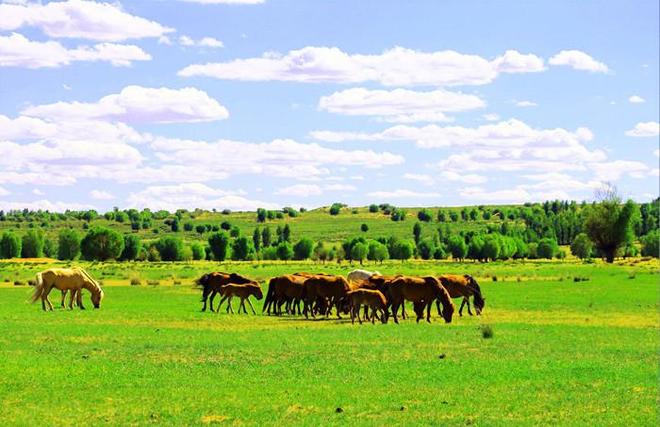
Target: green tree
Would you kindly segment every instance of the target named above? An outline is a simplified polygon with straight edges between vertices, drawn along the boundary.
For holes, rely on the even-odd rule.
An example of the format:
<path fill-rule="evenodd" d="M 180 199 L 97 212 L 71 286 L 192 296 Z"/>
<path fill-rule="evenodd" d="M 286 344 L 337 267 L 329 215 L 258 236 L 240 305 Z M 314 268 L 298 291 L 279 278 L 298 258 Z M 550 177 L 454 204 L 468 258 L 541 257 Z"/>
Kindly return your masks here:
<path fill-rule="evenodd" d="M 419 243 L 421 238 L 422 230 L 421 224 L 418 222 L 416 222 L 413 227 L 413 235 L 415 243 L 417 246 Z"/>
<path fill-rule="evenodd" d="M 124 248 L 121 255 L 120 260 L 126 260 L 133 261 L 138 259 L 142 248 L 142 243 L 138 235 L 132 234 L 125 234 L 124 237 Z"/>
<path fill-rule="evenodd" d="M 376 241 L 370 241 L 368 247 L 368 252 L 367 259 L 378 262 L 382 263 L 384 260 L 389 259 L 389 253 L 388 249 L 386 245 L 380 242 Z"/>
<path fill-rule="evenodd" d="M 206 257 L 206 252 L 204 246 L 199 242 L 193 242 L 190 247 L 191 249 L 192 255 L 192 259 L 195 260 L 204 260 Z"/>
<path fill-rule="evenodd" d="M 483 242 L 484 242 L 481 253 L 481 258 L 485 260 L 496 260 L 499 256 L 500 250 L 500 246 L 498 236 L 493 234 L 489 234 L 485 236 Z"/>
<path fill-rule="evenodd" d="M 640 239 L 642 246 L 642 256 L 660 257 L 660 232 L 657 228 L 644 236 Z"/>
<path fill-rule="evenodd" d="M 257 211 L 257 221 L 258 223 L 262 223 L 266 222 L 267 216 L 267 212 L 266 210 L 262 208 L 258 208 Z"/>
<path fill-rule="evenodd" d="M 22 238 L 22 247 L 21 254 L 22 258 L 39 258 L 44 256 L 44 247 L 45 241 L 43 231 L 35 229 L 31 229 Z"/>
<path fill-rule="evenodd" d="M 161 261 L 180 261 L 184 259 L 184 247 L 182 239 L 178 237 L 172 236 L 162 236 L 156 244 L 157 249 L 160 255 Z"/>
<path fill-rule="evenodd" d="M 3 233 L 0 239 L 0 258 L 8 259 L 11 258 L 17 258 L 21 256 L 22 240 L 16 235 L 12 231 L 8 230 Z"/>
<path fill-rule="evenodd" d="M 425 222 L 429 222 L 431 221 L 433 216 L 430 210 L 425 208 L 419 211 L 418 210 L 417 217 L 419 221 L 421 221 Z"/>
<path fill-rule="evenodd" d="M 432 259 L 435 251 L 435 244 L 432 238 L 426 238 L 421 240 L 418 246 L 418 250 L 419 254 L 422 259 L 427 260 Z"/>
<path fill-rule="evenodd" d="M 368 225 L 366 223 L 362 223 L 360 228 L 362 232 L 367 232 L 369 229 Z"/>
<path fill-rule="evenodd" d="M 294 259 L 299 260 L 304 260 L 310 258 L 312 254 L 314 247 L 314 242 L 310 238 L 304 237 L 296 243 L 293 248 L 294 252 Z"/>
<path fill-rule="evenodd" d="M 331 215 L 335 216 L 339 214 L 342 207 L 342 204 L 340 203 L 333 203 L 330 208 L 329 211 L 330 215 Z"/>
<path fill-rule="evenodd" d="M 359 242 L 352 246 L 350 255 L 352 260 L 360 261 L 361 266 L 367 257 L 369 249 L 366 243 Z"/>
<path fill-rule="evenodd" d="M 226 260 L 228 253 L 230 240 L 226 233 L 222 232 L 215 232 L 209 236 L 208 241 L 210 247 L 213 254 L 215 260 L 220 261 Z"/>
<path fill-rule="evenodd" d="M 556 240 L 551 238 L 543 238 L 538 242 L 537 251 L 537 256 L 540 258 L 551 259 L 555 257 L 559 251 L 559 247 Z"/>
<path fill-rule="evenodd" d="M 587 234 L 594 245 L 604 256 L 608 263 L 612 263 L 619 249 L 632 239 L 635 221 L 639 216 L 638 206 L 631 199 L 622 205 L 620 199 L 616 194 L 615 190 L 608 190 L 601 202 L 591 207 L 587 212 L 585 220 L 585 229 Z"/>
<path fill-rule="evenodd" d="M 571 253 L 575 256 L 581 259 L 587 259 L 591 257 L 593 249 L 593 245 L 586 233 L 579 233 L 574 239 L 570 246 Z"/>
<path fill-rule="evenodd" d="M 285 241 L 281 241 L 277 246 L 276 252 L 277 254 L 278 259 L 282 260 L 287 261 L 292 259 L 294 254 L 293 249 L 290 243 Z"/>
<path fill-rule="evenodd" d="M 98 226 L 90 229 L 81 242 L 81 252 L 83 257 L 88 260 L 94 260 L 103 261 L 113 259 L 118 259 L 123 250 L 124 242 L 122 235 L 118 232 L 108 228 Z"/>
<path fill-rule="evenodd" d="M 378 206 L 375 204 L 371 204 L 369 207 L 369 212 L 372 213 L 377 213 L 379 210 Z"/>
<path fill-rule="evenodd" d="M 72 229 L 62 229 L 58 236 L 58 259 L 63 260 L 73 260 L 79 257 L 81 252 L 81 238 L 77 231 Z"/>
<path fill-rule="evenodd" d="M 260 251 L 261 247 L 261 233 L 258 227 L 255 227 L 254 231 L 253 232 L 252 241 L 256 252 Z"/>
<path fill-rule="evenodd" d="M 240 261 L 251 260 L 256 259 L 256 254 L 255 249 L 252 242 L 249 238 L 244 236 L 236 238 L 232 245 L 232 259 Z"/>
<path fill-rule="evenodd" d="M 272 234 L 270 228 L 267 226 L 265 226 L 261 233 L 262 233 L 262 243 L 263 247 L 267 247 L 271 245 L 272 243 Z"/>
<path fill-rule="evenodd" d="M 282 240 L 290 243 L 291 231 L 289 224 L 285 224 L 284 228 L 282 230 Z"/>
<path fill-rule="evenodd" d="M 468 246 L 462 236 L 454 235 L 455 236 L 450 236 L 447 242 L 447 249 L 451 254 L 454 259 L 461 261 L 467 257 L 468 253 Z"/>
<path fill-rule="evenodd" d="M 414 246 L 412 242 L 404 241 L 395 241 L 390 252 L 390 255 L 392 259 L 406 260 L 410 259 L 413 255 L 414 251 Z"/>
<path fill-rule="evenodd" d="M 185 223 L 184 224 L 184 231 L 193 231 L 194 227 L 194 224 L 191 222 L 187 222 Z"/>
<path fill-rule="evenodd" d="M 241 236 L 241 231 L 239 227 L 237 226 L 232 226 L 230 230 L 230 236 L 233 238 L 237 238 Z"/>

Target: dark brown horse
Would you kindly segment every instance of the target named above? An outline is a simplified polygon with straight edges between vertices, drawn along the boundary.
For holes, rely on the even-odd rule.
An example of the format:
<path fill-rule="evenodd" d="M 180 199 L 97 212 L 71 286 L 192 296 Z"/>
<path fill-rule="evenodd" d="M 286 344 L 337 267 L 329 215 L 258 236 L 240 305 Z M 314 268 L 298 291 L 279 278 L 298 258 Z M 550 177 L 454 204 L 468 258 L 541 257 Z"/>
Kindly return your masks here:
<path fill-rule="evenodd" d="M 406 300 L 413 302 L 417 308 L 422 307 L 421 311 L 416 310 L 417 318 L 417 322 L 423 318 L 423 308 L 426 308 L 426 320 L 430 323 L 430 313 L 432 302 L 437 299 L 443 306 L 442 314 L 446 324 L 451 322 L 454 310 L 454 306 L 448 293 L 441 284 L 437 278 L 431 276 L 425 277 L 408 277 L 404 276 L 396 279 L 391 282 L 389 289 L 392 300 L 392 310 L 395 323 L 398 323 L 397 313 L 399 306 L 403 305 Z"/>
<path fill-rule="evenodd" d="M 202 296 L 202 300 L 203 304 L 202 311 L 206 311 L 207 301 L 210 295 L 209 303 L 211 312 L 214 312 L 213 300 L 218 293 L 222 293 L 221 288 L 228 284 L 252 284 L 259 285 L 256 281 L 250 279 L 235 273 L 213 272 L 204 275 L 195 282 L 199 285 L 203 287 Z"/>
<path fill-rule="evenodd" d="M 459 315 L 462 316 L 462 310 L 466 304 L 469 315 L 472 315 L 469 298 L 473 297 L 474 306 L 477 315 L 480 315 L 485 306 L 485 299 L 482 294 L 480 287 L 474 278 L 470 275 L 464 274 L 466 275 L 443 275 L 438 277 L 441 283 L 449 293 L 452 298 L 464 298 L 459 309 Z M 440 313 L 439 301 L 437 304 L 438 313 Z"/>
<path fill-rule="evenodd" d="M 304 313 L 307 318 L 310 314 L 315 318 L 314 304 L 320 299 L 327 302 L 327 309 L 321 311 L 321 314 L 329 315 L 333 306 L 336 306 L 337 317 L 341 319 L 340 312 L 344 303 L 347 307 L 347 303 L 346 294 L 350 291 L 350 287 L 346 278 L 342 276 L 319 275 L 308 278 L 304 284 L 304 300 L 305 304 Z"/>
<path fill-rule="evenodd" d="M 282 305 L 286 303 L 286 312 L 290 314 L 295 314 L 296 308 L 298 309 L 298 314 L 301 314 L 299 303 L 304 298 L 304 282 L 312 275 L 306 276 L 298 275 L 286 275 L 275 277 L 270 279 L 267 293 L 262 310 L 262 312 L 266 312 L 271 315 L 271 309 L 275 315 L 282 315 Z"/>

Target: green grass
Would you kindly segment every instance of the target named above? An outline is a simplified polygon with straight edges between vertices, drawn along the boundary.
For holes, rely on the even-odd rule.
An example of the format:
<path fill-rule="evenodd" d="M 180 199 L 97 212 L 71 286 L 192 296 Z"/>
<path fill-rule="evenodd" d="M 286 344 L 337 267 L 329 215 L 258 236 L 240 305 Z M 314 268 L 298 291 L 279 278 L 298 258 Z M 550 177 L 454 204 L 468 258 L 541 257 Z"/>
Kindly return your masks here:
<path fill-rule="evenodd" d="M 657 418 L 658 369 L 657 354 L 659 343 L 657 262 L 615 266 L 550 262 L 493 264 L 390 263 L 377 267 L 383 272 L 469 272 L 478 276 L 488 302 L 483 317 L 457 317 L 451 325 L 442 324 L 436 316 L 433 324 L 352 325 L 345 320 L 304 321 L 298 318 L 200 313 L 199 291 L 190 284 L 199 272 L 217 269 L 239 271 L 261 280 L 284 271 L 317 270 L 346 273 L 352 266 L 271 263 L 262 265 L 197 263 L 160 265 L 84 264 L 97 277 L 105 272 L 107 283 L 123 284 L 128 272 L 145 280 L 162 274 L 191 275 L 178 286 L 106 286 L 106 297 L 100 310 L 42 312 L 39 305 L 26 303 L 32 289 L 6 284 L 0 287 L 0 423 L 7 425 L 103 423 L 116 424 L 193 424 L 222 423 L 234 425 L 440 425 L 568 424 L 573 425 L 654 425 Z M 0 264 L 0 276 L 20 271 L 18 262 Z M 23 270 L 42 270 L 45 265 L 22 264 Z M 493 338 L 483 339 L 482 327 L 491 327 Z M 571 279 L 576 275 L 590 280 L 576 283 Z"/>

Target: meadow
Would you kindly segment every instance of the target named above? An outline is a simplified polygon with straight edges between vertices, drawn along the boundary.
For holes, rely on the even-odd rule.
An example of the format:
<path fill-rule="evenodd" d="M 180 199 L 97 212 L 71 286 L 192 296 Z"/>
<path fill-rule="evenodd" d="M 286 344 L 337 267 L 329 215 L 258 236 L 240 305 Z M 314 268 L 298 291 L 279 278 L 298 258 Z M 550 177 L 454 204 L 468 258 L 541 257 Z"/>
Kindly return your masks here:
<path fill-rule="evenodd" d="M 200 292 L 192 283 L 202 272 L 218 270 L 239 272 L 262 282 L 275 275 L 302 270 L 345 274 L 357 266 L 346 263 L 315 264 L 311 262 L 70 263 L 87 268 L 105 287 L 106 296 L 100 310 L 42 312 L 39 304 L 29 305 L 30 287 L 13 285 L 31 279 L 38 270 L 67 264 L 45 260 L 0 262 L 0 421 L 3 425 L 60 424 L 108 424 L 347 425 L 527 425 L 550 424 L 575 425 L 657 425 L 659 372 L 657 358 L 660 342 L 658 261 L 634 258 L 611 265 L 573 261 L 514 261 L 487 263 L 436 261 L 389 262 L 368 268 L 387 273 L 471 273 L 479 280 L 487 302 L 483 316 L 456 316 L 451 324 L 445 324 L 435 315 L 431 324 L 404 321 L 400 324 L 351 325 L 349 319 L 307 320 L 291 316 L 279 317 L 201 313 Z"/>

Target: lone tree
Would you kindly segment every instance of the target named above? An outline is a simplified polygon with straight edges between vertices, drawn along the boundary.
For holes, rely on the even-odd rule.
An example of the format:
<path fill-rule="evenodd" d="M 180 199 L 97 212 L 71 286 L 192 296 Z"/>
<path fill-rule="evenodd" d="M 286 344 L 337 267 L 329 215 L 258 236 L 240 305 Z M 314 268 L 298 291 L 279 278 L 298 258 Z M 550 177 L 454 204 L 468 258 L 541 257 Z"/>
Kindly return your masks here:
<path fill-rule="evenodd" d="M 630 199 L 623 205 L 614 187 L 609 186 L 597 193 L 597 198 L 601 199 L 600 203 L 595 204 L 588 210 L 585 220 L 585 230 L 594 245 L 604 256 L 608 264 L 613 262 L 618 250 L 633 238 L 634 223 L 639 216 L 638 206 Z"/>

